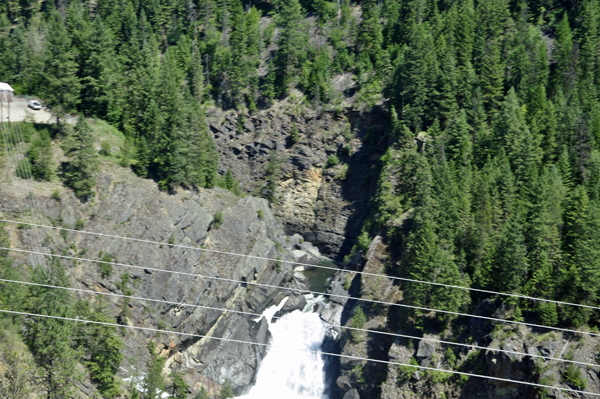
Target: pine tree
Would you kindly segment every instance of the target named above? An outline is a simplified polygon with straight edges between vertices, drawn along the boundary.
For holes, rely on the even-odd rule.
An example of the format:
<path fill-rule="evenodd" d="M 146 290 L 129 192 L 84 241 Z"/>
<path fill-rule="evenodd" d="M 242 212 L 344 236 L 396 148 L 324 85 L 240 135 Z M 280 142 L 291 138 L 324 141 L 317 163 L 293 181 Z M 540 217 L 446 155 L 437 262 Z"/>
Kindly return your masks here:
<path fill-rule="evenodd" d="M 82 342 L 89 359 L 85 363 L 90 373 L 91 378 L 96 384 L 98 390 L 104 398 L 113 398 L 121 394 L 120 381 L 116 376 L 123 358 L 122 350 L 124 345 L 116 327 L 99 324 L 91 324 L 82 326 L 79 334 L 83 337 Z M 109 314 L 106 303 L 101 300 L 93 304 L 93 309 L 78 316 L 99 323 L 115 324 L 117 320 Z"/>
<path fill-rule="evenodd" d="M 155 345 L 153 341 L 149 341 L 148 348 L 150 352 L 150 358 L 148 366 L 148 372 L 145 376 L 143 382 L 143 390 L 145 393 L 145 397 L 149 399 L 159 399 L 161 395 L 166 389 L 166 383 L 162 373 L 166 359 L 158 356 L 155 352 Z"/>
<path fill-rule="evenodd" d="M 458 18 L 455 32 L 456 54 L 459 65 L 465 65 L 472 60 L 473 47 L 474 43 L 475 22 L 475 14 L 472 0 L 465 0 L 461 2 L 458 13 Z"/>
<path fill-rule="evenodd" d="M 503 94 L 504 78 L 504 66 L 501 59 L 500 52 L 500 45 L 495 41 L 491 41 L 486 47 L 482 57 L 480 73 L 479 73 L 482 92 L 482 99 L 487 111 L 494 111 L 499 108 L 501 99 Z M 489 113 L 493 116 L 493 112 Z"/>
<path fill-rule="evenodd" d="M 565 12 L 557 28 L 555 36 L 555 48 L 553 52 L 554 63 L 552 72 L 551 83 L 554 93 L 560 90 L 568 97 L 574 87 L 575 71 L 573 52 L 573 37 L 569 22 L 568 14 Z"/>
<path fill-rule="evenodd" d="M 279 48 L 274 62 L 275 70 L 275 85 L 277 93 L 281 96 L 286 96 L 292 84 L 295 83 L 296 76 L 301 69 L 306 57 L 306 50 L 308 46 L 308 39 L 303 20 L 303 11 L 298 0 L 281 0 L 279 12 L 277 16 L 278 23 L 281 28 L 281 32 L 278 42 Z"/>
<path fill-rule="evenodd" d="M 39 135 L 33 142 L 27 152 L 27 158 L 30 164 L 33 178 L 39 181 L 51 181 L 54 171 L 54 165 L 52 159 L 52 149 L 50 136 L 46 130 L 39 131 Z"/>
<path fill-rule="evenodd" d="M 93 136 L 89 126 L 83 117 L 80 117 L 75 128 L 74 134 L 70 137 L 66 154 L 70 158 L 64 169 L 65 184 L 73 189 L 76 196 L 83 200 L 89 198 L 93 193 L 92 189 L 96 183 L 96 172 L 98 165 L 98 155 L 93 145 Z"/>
<path fill-rule="evenodd" d="M 358 50 L 359 53 L 366 53 L 370 58 L 371 63 L 377 68 L 381 67 L 382 36 L 381 25 L 379 21 L 379 7 L 376 0 L 366 0 L 362 2 L 362 17 L 357 38 Z"/>
<path fill-rule="evenodd" d="M 472 149 L 470 126 L 467 124 L 465 111 L 461 109 L 448 131 L 448 141 L 447 145 L 448 157 L 458 165 L 465 164 L 469 161 L 471 155 Z"/>
<path fill-rule="evenodd" d="M 47 55 L 44 72 L 45 80 L 43 87 L 43 92 L 46 104 L 51 108 L 57 119 L 57 123 L 60 124 L 65 115 L 75 110 L 80 101 L 79 97 L 81 86 L 80 80 L 77 75 L 78 66 L 72 46 L 71 39 L 67 31 L 63 20 L 59 13 L 53 12 L 50 18 L 48 28 L 48 38 Z"/>
<path fill-rule="evenodd" d="M 234 397 L 233 390 L 231 384 L 227 379 L 222 386 L 220 391 L 219 394 L 219 399 L 227 399 L 232 398 Z"/>
<path fill-rule="evenodd" d="M 77 370 L 77 364 L 82 360 L 83 352 L 80 348 L 75 347 L 73 340 L 74 322 L 58 319 L 39 317 L 33 317 L 25 323 L 25 337 L 28 344 L 41 373 L 41 378 L 46 390 L 44 397 L 48 399 L 62 399 L 71 397 L 75 394 L 76 384 L 82 380 L 84 376 Z M 40 287 L 31 287 L 30 312 L 42 315 L 64 317 L 74 317 L 72 307 L 73 301 L 69 291 L 59 289 Z M 68 287 L 69 281 L 64 269 L 56 257 L 52 259 L 46 269 L 40 266 L 34 269 L 32 281 L 41 284 Z"/>

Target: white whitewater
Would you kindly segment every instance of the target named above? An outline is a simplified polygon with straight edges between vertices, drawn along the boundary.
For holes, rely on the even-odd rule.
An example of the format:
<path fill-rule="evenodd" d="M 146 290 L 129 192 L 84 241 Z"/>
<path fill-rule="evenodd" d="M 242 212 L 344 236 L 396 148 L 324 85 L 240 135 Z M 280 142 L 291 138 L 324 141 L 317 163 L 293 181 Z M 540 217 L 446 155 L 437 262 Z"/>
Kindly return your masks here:
<path fill-rule="evenodd" d="M 249 393 L 238 398 L 251 399 L 282 399 L 327 399 L 325 393 L 325 363 L 321 355 L 308 351 L 315 351 L 320 350 L 327 331 L 318 314 L 312 312 L 314 304 L 323 300 L 322 296 L 315 298 L 310 294 L 307 298 L 307 305 L 303 311 L 297 310 L 271 322 L 271 317 L 286 303 L 287 297 L 277 306 L 272 306 L 263 313 L 269 323 L 269 330 L 272 336 L 270 344 L 274 346 L 269 349 L 259 368 L 256 384 L 252 387 Z M 293 348 L 297 350 L 282 349 L 278 347 Z"/>

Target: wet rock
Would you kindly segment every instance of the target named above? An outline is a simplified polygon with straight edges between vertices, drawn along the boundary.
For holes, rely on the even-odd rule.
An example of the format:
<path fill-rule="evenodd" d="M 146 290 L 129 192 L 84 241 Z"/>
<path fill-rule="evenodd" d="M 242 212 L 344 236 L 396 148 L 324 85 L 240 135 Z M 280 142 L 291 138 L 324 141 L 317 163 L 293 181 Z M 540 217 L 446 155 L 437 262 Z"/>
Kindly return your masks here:
<path fill-rule="evenodd" d="M 353 389 L 349 391 L 343 396 L 343 399 L 360 399 L 360 396 L 357 390 L 355 389 Z"/>
<path fill-rule="evenodd" d="M 352 389 L 353 387 L 349 377 L 345 375 L 338 377 L 336 381 L 337 386 L 343 390 L 344 391 L 348 391 Z"/>
<path fill-rule="evenodd" d="M 342 272 L 340 271 L 335 274 L 330 285 L 326 291 L 329 296 L 330 301 L 337 303 L 343 306 L 345 306 L 348 301 L 349 291 L 344 287 L 349 287 L 349 283 L 351 279 L 350 275 L 346 272 Z"/>
<path fill-rule="evenodd" d="M 332 325 L 337 326 L 341 326 L 341 320 L 344 308 L 340 305 L 334 302 L 328 302 L 320 309 L 319 313 L 322 319 L 326 322 Z"/>
<path fill-rule="evenodd" d="M 275 315 L 276 318 L 279 318 L 286 314 L 294 311 L 295 310 L 303 310 L 307 303 L 306 298 L 302 295 L 294 293 L 290 293 L 288 299 L 282 308 Z"/>

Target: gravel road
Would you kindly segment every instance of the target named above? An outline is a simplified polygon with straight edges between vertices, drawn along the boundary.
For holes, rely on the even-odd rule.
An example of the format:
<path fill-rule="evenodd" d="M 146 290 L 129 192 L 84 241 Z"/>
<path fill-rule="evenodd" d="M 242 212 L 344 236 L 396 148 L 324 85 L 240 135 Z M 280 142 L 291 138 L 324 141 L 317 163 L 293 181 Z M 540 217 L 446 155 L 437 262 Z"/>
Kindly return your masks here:
<path fill-rule="evenodd" d="M 7 121 L 9 113 L 8 112 L 10 107 L 10 121 L 14 122 L 25 121 L 28 115 L 37 123 L 54 123 L 56 119 L 54 116 L 43 107 L 42 109 L 37 111 L 27 107 L 27 103 L 28 99 L 21 97 L 15 97 L 9 108 L 7 103 L 3 102 L 0 108 L 0 112 L 2 121 Z"/>

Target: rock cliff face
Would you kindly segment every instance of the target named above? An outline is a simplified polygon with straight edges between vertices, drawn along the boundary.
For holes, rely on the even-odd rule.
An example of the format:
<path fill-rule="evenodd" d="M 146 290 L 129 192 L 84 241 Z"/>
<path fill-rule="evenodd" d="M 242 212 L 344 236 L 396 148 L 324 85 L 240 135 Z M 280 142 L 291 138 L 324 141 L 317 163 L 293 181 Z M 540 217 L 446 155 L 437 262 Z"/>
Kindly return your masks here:
<path fill-rule="evenodd" d="M 245 192 L 260 195 L 269 177 L 276 182 L 276 200 L 272 205 L 274 215 L 281 221 L 288 236 L 297 232 L 317 246 L 325 255 L 336 257 L 344 256 L 355 242 L 368 211 L 368 201 L 378 177 L 379 141 L 388 124 L 383 112 L 377 110 L 362 115 L 357 112 L 329 112 L 310 109 L 286 100 L 275 107 L 248 117 L 215 109 L 208 110 L 207 120 L 215 138 L 220 154 L 220 172 L 224 173 L 230 168 Z M 275 157 L 278 172 L 272 178 L 267 175 L 268 159 Z M 291 137 L 293 129 L 298 131 L 297 139 Z"/>
<path fill-rule="evenodd" d="M 4 218 L 114 235 L 163 242 L 159 244 L 127 241 L 117 238 L 43 228 L 19 228 L 15 223 L 8 226 L 13 247 L 99 260 L 107 258 L 116 262 L 143 267 L 113 266 L 108 270 L 93 262 L 63 260 L 74 287 L 105 293 L 129 293 L 133 296 L 173 302 L 175 304 L 161 304 L 148 300 L 107 297 L 121 324 L 162 329 L 267 344 L 269 336 L 264 319 L 258 322 L 253 315 L 223 312 L 218 308 L 257 314 L 290 294 L 290 290 L 262 287 L 252 284 L 262 284 L 291 288 L 306 288 L 302 275 L 293 272 L 291 263 L 279 263 L 199 250 L 204 249 L 239 253 L 293 261 L 292 250 L 300 250 L 298 236 L 290 240 L 273 215 L 266 200 L 253 197 L 239 198 L 224 190 L 181 191 L 175 194 L 160 193 L 152 181 L 140 179 L 123 170 L 106 170 L 100 172 L 96 197 L 83 205 L 67 190 L 62 189 L 60 200 L 49 195 L 53 187 L 43 185 L 30 188 L 34 195 L 28 199 L 21 184 L 13 185 L 8 181 L 0 185 L 0 211 Z M 149 356 L 147 346 L 150 341 L 155 342 L 155 351 L 167 358 L 167 371 L 183 371 L 195 390 L 202 385 L 215 389 L 228 378 L 238 393 L 252 384 L 260 361 L 266 350 L 261 346 L 170 334 L 126 329 L 124 333 L 125 359 L 121 372 L 121 377 L 135 376 L 137 370 L 144 370 Z M 174 247 L 168 244 L 182 244 L 196 249 Z M 85 394 L 92 396 L 91 388 L 83 388 Z M 181 272 L 170 273 L 151 269 Z M 202 307 L 184 306 L 191 303 Z M 27 255 L 17 255 L 22 261 Z M 28 261 L 36 262 L 35 256 Z"/>

